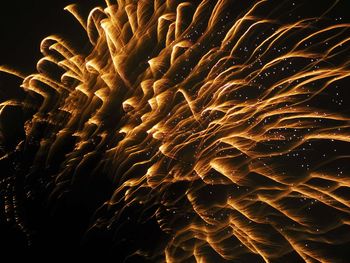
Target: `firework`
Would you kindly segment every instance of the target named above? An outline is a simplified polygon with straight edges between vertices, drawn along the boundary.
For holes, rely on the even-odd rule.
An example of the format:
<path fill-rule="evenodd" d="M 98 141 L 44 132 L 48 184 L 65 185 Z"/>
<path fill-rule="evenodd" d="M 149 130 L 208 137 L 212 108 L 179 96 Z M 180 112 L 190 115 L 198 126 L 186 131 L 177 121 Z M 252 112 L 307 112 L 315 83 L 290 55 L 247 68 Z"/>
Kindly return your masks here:
<path fill-rule="evenodd" d="M 10 69 L 1 69 L 23 78 L 24 100 L 7 100 L 1 104 L 1 115 L 15 109 L 24 112 L 23 136 L 18 138 L 14 147 L 8 147 L 1 159 L 12 163 L 15 172 L 2 180 L 3 196 L 6 217 L 20 228 L 30 240 L 32 230 L 20 213 L 28 198 L 45 198 L 54 206 L 72 192 L 77 202 L 90 208 L 91 223 L 85 230 L 85 239 L 97 232 L 114 233 L 112 252 L 123 250 L 121 258 L 131 260 L 140 257 L 155 262 L 297 262 L 339 262 L 344 255 L 333 252 L 350 246 L 349 166 L 349 153 L 345 146 L 349 141 L 349 116 L 342 109 L 342 101 L 337 97 L 337 108 L 323 107 L 322 101 L 342 90 L 350 75 L 350 64 L 348 59 L 350 24 L 329 22 L 327 15 L 337 3 L 329 6 L 315 18 L 298 16 L 301 7 L 289 2 L 282 4 L 277 1 L 247 1 L 243 4 L 235 1 L 162 1 L 158 0 L 130 1 L 106 1 L 106 6 L 92 9 L 86 23 L 73 4 L 67 8 L 86 30 L 91 46 L 90 53 L 78 52 L 66 41 L 54 35 L 42 40 L 41 49 L 44 56 L 37 64 L 37 73 L 25 77 Z M 0 125 L 8 128 L 9 119 Z M 1 138 L 6 142 L 5 132 Z M 18 201 L 19 191 L 23 197 Z"/>

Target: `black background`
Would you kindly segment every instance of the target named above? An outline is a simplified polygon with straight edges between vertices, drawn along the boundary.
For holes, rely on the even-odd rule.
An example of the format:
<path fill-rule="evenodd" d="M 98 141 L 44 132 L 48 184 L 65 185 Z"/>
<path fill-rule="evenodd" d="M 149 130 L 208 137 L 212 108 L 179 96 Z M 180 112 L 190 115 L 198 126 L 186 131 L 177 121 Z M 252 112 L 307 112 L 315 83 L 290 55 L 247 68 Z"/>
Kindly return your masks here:
<path fill-rule="evenodd" d="M 37 0 L 2 1 L 0 7 L 0 65 L 4 65 L 17 70 L 26 74 L 30 74 L 36 72 L 36 63 L 43 56 L 40 52 L 40 44 L 42 39 L 50 35 L 58 35 L 68 40 L 75 49 L 89 49 L 88 39 L 83 28 L 70 12 L 63 10 L 68 4 L 77 3 L 82 14 L 86 18 L 91 8 L 98 6 L 105 6 L 104 1 L 64 0 L 51 0 L 47 1 Z M 72 233 L 80 233 L 79 229 L 86 227 L 88 217 L 76 205 L 68 205 L 62 208 L 68 216 L 57 217 L 54 221 L 50 220 L 49 212 L 44 210 L 42 202 L 35 202 L 28 206 L 28 217 L 41 231 L 35 238 L 35 245 L 29 255 L 27 251 L 27 243 L 23 233 L 0 218 L 0 244 L 1 262 L 10 262 L 2 259 L 9 257 L 13 260 L 19 257 L 32 255 L 35 259 L 44 260 L 48 255 L 64 259 L 67 255 L 72 255 L 73 250 L 68 251 L 79 238 Z M 0 102 L 13 98 L 17 98 L 24 95 L 19 87 L 22 79 L 0 72 Z M 0 171 L 1 178 L 9 171 Z M 59 222 L 63 228 L 53 228 Z M 4 204 L 0 204 L 2 210 Z"/>
<path fill-rule="evenodd" d="M 103 6 L 105 5 L 104 1 L 92 0 L 87 1 L 81 0 L 52 0 L 48 1 L 38 0 L 30 1 L 2 1 L 0 9 L 0 65 L 7 65 L 25 72 L 26 73 L 32 73 L 35 69 L 35 64 L 42 56 L 40 53 L 40 42 L 46 37 L 53 34 L 62 36 L 73 41 L 73 46 L 83 45 L 84 41 L 84 31 L 81 26 L 69 12 L 63 9 L 68 5 L 73 3 L 77 3 L 83 14 L 87 15 L 90 9 L 98 5 Z"/>
<path fill-rule="evenodd" d="M 81 0 L 54 0 L 42 1 L 44 0 L 20 1 L 14 1 L 2 2 L 0 8 L 0 65 L 6 65 L 19 70 L 27 74 L 34 72 L 36 63 L 42 56 L 40 53 L 40 43 L 43 38 L 52 34 L 58 34 L 71 41 L 73 46 L 79 48 L 84 48 L 86 44 L 87 39 L 81 26 L 69 12 L 63 10 L 64 7 L 72 3 L 77 3 L 81 8 L 82 13 L 86 16 L 91 8 L 98 5 L 105 6 L 104 1 L 92 0 L 87 1 Z M 14 89 L 13 79 L 9 80 L 0 72 L 0 102 L 9 95 L 5 93 L 13 93 L 14 97 L 19 91 Z M 342 17 L 343 21 L 349 22 L 350 4 L 350 0 L 342 0 L 330 15 L 334 19 L 337 17 Z M 1 237 L 0 242 L 11 242 L 15 247 L 17 240 L 8 240 L 13 236 L 11 231 L 6 234 L 0 233 Z M 323 5 L 317 5 L 318 1 L 315 1 L 314 10 L 316 14 L 318 9 L 323 9 Z M 324 0 L 320 2 L 331 2 L 331 0 Z M 350 105 L 345 105 L 347 111 Z M 304 2 L 309 0 L 299 1 L 294 2 Z M 17 241 L 22 244 L 22 240 Z M 0 245 L 0 254 L 1 252 L 1 243 Z M 7 88 L 11 86 L 11 90 Z M 77 219 L 77 226 L 79 221 Z"/>

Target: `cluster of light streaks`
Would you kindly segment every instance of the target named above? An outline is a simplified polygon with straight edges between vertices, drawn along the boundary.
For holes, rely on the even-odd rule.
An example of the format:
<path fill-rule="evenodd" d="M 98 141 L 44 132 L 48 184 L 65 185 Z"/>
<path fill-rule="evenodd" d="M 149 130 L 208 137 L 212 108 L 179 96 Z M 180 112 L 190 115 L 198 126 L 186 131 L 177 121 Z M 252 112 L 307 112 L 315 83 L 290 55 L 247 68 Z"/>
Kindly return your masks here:
<path fill-rule="evenodd" d="M 244 4 L 228 0 L 210 1 L 108 0 L 105 8 L 93 8 L 86 23 L 73 4 L 67 8 L 85 28 L 93 48 L 88 55 L 78 53 L 64 40 L 54 35 L 42 40 L 41 49 L 44 56 L 37 64 L 38 73 L 25 77 L 22 86 L 27 94 L 25 101 L 6 101 L 1 104 L 1 113 L 8 108 L 21 107 L 28 116 L 25 125 L 25 137 L 12 152 L 8 152 L 2 158 L 7 158 L 20 151 L 30 165 L 20 168 L 28 185 L 38 183 L 50 189 L 51 198 L 55 199 L 88 183 L 92 177 L 106 176 L 113 188 L 113 194 L 107 198 L 96 214 L 90 229 L 115 229 L 117 242 L 121 237 L 122 228 L 132 228 L 135 222 L 128 224 L 128 211 L 132 210 L 138 223 L 154 219 L 166 237 L 147 250 L 140 247 L 130 252 L 130 257 L 140 255 L 152 261 L 181 262 L 297 262 L 336 262 L 343 259 L 332 250 L 350 243 L 349 156 L 344 147 L 349 140 L 349 116 L 317 107 L 319 98 L 342 85 L 350 77 L 349 46 L 350 23 L 327 23 L 325 18 L 298 18 L 293 15 L 283 24 L 280 2 L 272 1 L 248 1 Z M 2 182 L 7 190 L 5 198 L 16 197 L 8 178 Z M 16 211 L 16 204 L 7 201 L 6 209 Z M 281 5 L 294 11 L 294 2 Z"/>

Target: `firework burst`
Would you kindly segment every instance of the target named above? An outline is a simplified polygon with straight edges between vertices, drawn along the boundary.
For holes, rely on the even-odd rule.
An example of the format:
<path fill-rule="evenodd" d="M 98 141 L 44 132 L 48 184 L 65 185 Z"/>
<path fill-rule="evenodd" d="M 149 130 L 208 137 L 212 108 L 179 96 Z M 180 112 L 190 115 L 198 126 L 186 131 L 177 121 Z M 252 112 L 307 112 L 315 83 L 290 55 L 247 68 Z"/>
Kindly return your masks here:
<path fill-rule="evenodd" d="M 329 6 L 315 18 L 305 15 L 299 17 L 302 7 L 289 2 L 269 1 L 202 1 L 120 0 L 106 2 L 106 7 L 92 9 L 86 23 L 73 4 L 67 8 L 85 28 L 92 50 L 87 54 L 74 50 L 68 42 L 56 36 L 46 37 L 40 45 L 44 56 L 37 64 L 37 73 L 25 77 L 3 66 L 2 70 L 23 78 L 22 87 L 26 95 L 25 99 L 6 100 L 1 105 L 3 153 L 0 161 L 11 163 L 12 172 L 1 180 L 6 219 L 21 228 L 30 241 L 33 231 L 20 212 L 27 199 L 40 198 L 49 200 L 49 206 L 54 206 L 71 193 L 75 193 L 77 203 L 90 207 L 92 220 L 86 231 L 86 239 L 98 232 L 114 233 L 112 250 L 131 262 L 140 257 L 153 262 L 324 262 L 339 262 L 344 256 L 333 252 L 350 246 L 349 153 L 345 145 L 349 142 L 349 117 L 338 100 L 336 110 L 323 102 L 342 90 L 350 76 L 349 47 L 350 23 L 332 23 L 325 18 L 335 5 Z M 16 139 L 14 146 L 8 146 L 10 121 L 6 116 L 20 110 L 24 114 L 23 134 Z"/>

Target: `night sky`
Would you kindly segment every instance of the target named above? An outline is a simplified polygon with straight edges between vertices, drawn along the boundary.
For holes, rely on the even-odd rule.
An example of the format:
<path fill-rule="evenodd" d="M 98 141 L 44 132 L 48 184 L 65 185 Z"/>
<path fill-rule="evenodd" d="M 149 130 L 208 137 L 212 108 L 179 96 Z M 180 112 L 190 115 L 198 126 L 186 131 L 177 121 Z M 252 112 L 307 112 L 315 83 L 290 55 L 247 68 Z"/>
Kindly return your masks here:
<path fill-rule="evenodd" d="M 59 257 L 71 254 L 74 256 L 107 255 L 113 250 L 117 251 L 115 258 L 121 262 L 141 244 L 142 249 L 152 252 L 163 249 L 163 244 L 171 239 L 168 232 L 164 234 L 158 227 L 159 222 L 152 218 L 142 224 L 129 218 L 137 218 L 140 214 L 146 218 L 156 211 L 152 206 L 145 213 L 140 207 L 141 202 L 135 208 L 126 206 L 125 213 L 119 218 L 126 226 L 120 230 L 120 236 L 114 234 L 113 230 L 119 229 L 119 225 L 103 223 L 87 235 L 86 230 L 96 218 L 111 220 L 113 211 L 119 209 L 119 204 L 111 209 L 97 209 L 112 193 L 115 187 L 106 179 L 92 179 L 94 164 L 100 162 L 99 156 L 92 156 L 90 161 L 77 172 L 91 176 L 88 187 L 84 185 L 85 180 L 72 182 L 72 191 L 57 203 L 47 202 L 50 192 L 40 193 L 42 181 L 30 182 L 30 186 L 38 192 L 36 198 L 24 201 L 23 217 L 30 228 L 36 230 L 29 245 L 25 233 L 8 222 L 1 211 L 0 216 L 0 252 L 16 258 L 16 253 L 24 253 L 29 256 L 35 256 L 50 254 Z M 51 34 L 59 35 L 70 42 L 75 49 L 85 55 L 90 53 L 92 49 L 84 30 L 71 14 L 62 9 L 69 4 L 77 2 L 84 17 L 88 15 L 90 10 L 98 5 L 105 6 L 105 1 L 64 0 L 36 1 L 10 1 L 0 7 L 0 65 L 6 65 L 27 75 L 36 72 L 36 63 L 42 56 L 39 47 L 41 40 Z M 332 90 L 328 90 L 317 99 L 311 102 L 311 106 L 350 116 L 350 81 L 348 77 Z M 306 0 L 284 1 L 286 7 L 282 7 L 281 12 L 286 14 L 282 23 L 293 20 L 295 15 L 306 16 L 318 14 L 323 11 L 330 1 Z M 309 162 L 288 155 L 276 158 L 292 175 L 296 174 L 307 166 L 317 164 L 322 152 L 327 150 L 327 144 L 316 143 L 312 146 L 315 153 L 300 150 L 300 156 L 305 156 Z M 21 80 L 0 71 L 0 102 L 16 98 L 22 100 L 27 96 L 20 87 Z M 17 137 L 24 137 L 22 115 L 15 112 L 5 117 L 13 120 L 7 122 L 7 130 L 14 131 L 7 138 L 3 148 L 4 152 L 12 150 L 18 142 Z M 335 23 L 350 23 L 350 1 L 341 0 L 327 16 L 326 25 Z M 15 155 L 12 160 L 0 162 L 0 168 L 6 175 L 0 178 L 10 177 L 16 163 L 32 162 L 25 157 Z M 350 240 L 341 245 L 328 247 L 329 254 L 338 256 L 346 263 L 350 255 Z M 150 57 L 142 51 L 134 57 L 136 65 L 125 63 L 125 72 L 132 72 L 127 76 L 138 80 L 133 74 L 143 70 L 147 62 L 138 63 L 138 57 Z M 176 193 L 182 193 L 186 187 L 196 187 L 196 182 L 189 186 L 181 182 L 170 186 L 163 197 L 174 201 Z M 202 193 L 204 202 L 211 203 L 212 193 L 216 193 L 219 203 L 221 194 L 231 192 L 227 189 L 210 186 L 209 195 Z M 121 165 L 132 165 L 133 162 L 153 154 L 152 149 L 140 156 L 132 157 L 114 169 L 121 174 L 128 170 Z M 44 166 L 34 173 L 39 178 L 44 178 L 46 173 L 57 173 L 61 159 L 48 168 Z M 18 198 L 26 199 L 25 194 L 27 185 L 21 180 L 14 179 L 15 191 L 19 190 Z M 332 148 L 340 154 L 349 155 L 348 144 L 341 142 Z M 289 9 L 295 1 L 297 6 L 304 4 L 292 18 L 288 17 Z M 327 223 L 327 216 L 323 219 L 323 209 L 316 207 L 315 214 L 321 223 Z M 283 261 L 289 258 L 284 255 L 281 259 L 271 262 L 305 262 L 292 253 L 291 258 L 297 261 Z M 66 138 L 66 145 L 57 152 L 68 154 L 72 142 Z M 339 196 L 349 197 L 349 188 L 339 190 Z M 91 149 L 95 147 L 96 138 L 92 137 L 87 140 Z M 241 187 L 236 193 L 254 188 L 248 181 L 246 187 Z M 164 209 L 165 218 L 172 222 L 170 209 Z M 186 67 L 174 69 L 175 80 Z M 231 261 L 234 262 L 258 262 L 255 257 L 247 257 L 245 261 Z M 113 126 L 103 123 L 107 133 L 113 131 Z M 256 186 L 266 183 L 257 175 Z M 191 160 L 192 156 L 187 156 L 186 148 L 180 155 Z M 128 262 L 143 262 L 138 256 Z M 343 61 L 350 60 L 348 48 Z M 322 187 L 323 182 L 315 180 L 315 186 Z M 35 151 L 31 148 L 25 155 L 34 155 Z M 140 124 L 141 117 L 135 114 L 136 123 Z M 215 119 L 221 113 L 214 113 L 209 117 Z M 140 198 L 152 194 L 140 192 Z M 336 173 L 339 166 L 328 168 Z M 113 179 L 113 184 L 119 184 L 121 179 Z M 256 96 L 247 91 L 247 98 Z M 174 163 L 164 161 L 169 168 Z M 166 109 L 170 112 L 166 117 L 172 116 L 172 109 Z M 256 212 L 260 211 L 260 206 L 254 206 Z M 103 163 L 101 173 L 106 176 L 104 168 Z M 160 242 L 157 247 L 153 247 L 154 242 Z M 174 104 L 182 99 L 176 97 Z M 256 32 L 254 37 L 260 36 L 260 32 Z M 290 68 L 301 68 L 301 64 Z M 128 108 L 124 108 L 123 114 L 128 112 Z M 107 116 L 106 123 L 113 117 Z M 247 42 L 248 49 L 253 42 Z M 128 70 L 134 66 L 138 70 Z M 92 114 L 86 110 L 82 114 Z M 119 120 L 122 124 L 124 120 L 121 116 Z M 116 135 L 113 139 L 122 140 Z M 291 201 L 297 208 L 298 203 Z M 238 7 L 241 1 L 235 1 Z M 266 86 L 272 84 L 266 80 Z M 340 171 L 349 175 L 349 171 Z M 262 145 L 257 152 L 267 145 Z M 211 262 L 216 262 L 214 255 Z M 332 124 L 326 122 L 325 127 Z M 179 161 L 180 165 L 187 166 Z M 345 232 L 350 233 L 346 227 Z M 141 168 L 137 172 L 143 172 Z M 131 240 L 129 245 L 128 236 Z M 175 141 L 173 147 L 177 146 Z M 267 146 L 272 148 L 273 144 Z M 183 222 L 179 220 L 179 225 Z"/>
<path fill-rule="evenodd" d="M 98 5 L 99 1 L 70 1 L 66 0 L 60 1 L 43 1 L 13 1 L 2 4 L 1 13 L 1 58 L 2 64 L 6 64 L 14 67 L 18 67 L 27 72 L 33 72 L 37 61 L 42 57 L 39 48 L 40 43 L 43 38 L 52 34 L 57 34 L 71 39 L 79 45 L 84 45 L 85 39 L 80 39 L 84 36 L 83 31 L 80 25 L 69 12 L 63 10 L 68 4 L 77 3 L 81 8 L 83 14 L 89 13 L 90 9 Z"/>
<path fill-rule="evenodd" d="M 0 10 L 0 33 L 1 37 L 0 46 L 0 64 L 9 66 L 19 70 L 26 74 L 30 74 L 36 71 L 36 63 L 43 56 L 40 52 L 40 44 L 43 38 L 52 34 L 56 34 L 72 40 L 74 46 L 78 48 L 85 49 L 89 48 L 86 44 L 87 39 L 81 26 L 69 12 L 62 10 L 68 5 L 74 3 L 78 3 L 81 9 L 82 13 L 87 15 L 90 9 L 98 5 L 101 1 L 83 1 L 55 0 L 49 1 L 36 0 L 32 1 L 10 1 L 2 3 Z M 0 241 L 1 247 L 0 251 L 6 255 L 15 258 L 20 254 L 44 257 L 49 254 L 59 256 L 59 247 L 66 247 L 68 252 L 73 245 L 71 244 L 77 241 L 72 237 L 68 238 L 70 230 L 59 229 L 52 231 L 52 223 L 47 211 L 43 211 L 43 206 L 41 201 L 31 204 L 29 216 L 42 230 L 33 247 L 28 251 L 26 242 L 22 233 L 12 227 L 1 218 L 1 226 L 0 230 L 1 236 Z M 16 78 L 7 74 L 0 73 L 0 77 L 1 101 L 7 98 L 14 97 L 22 97 L 23 93 L 19 90 L 20 79 Z M 57 218 L 57 223 L 61 220 L 66 220 L 63 218 Z M 77 217 L 76 226 L 79 227 L 79 220 Z M 76 215 L 80 217 L 79 210 Z"/>

